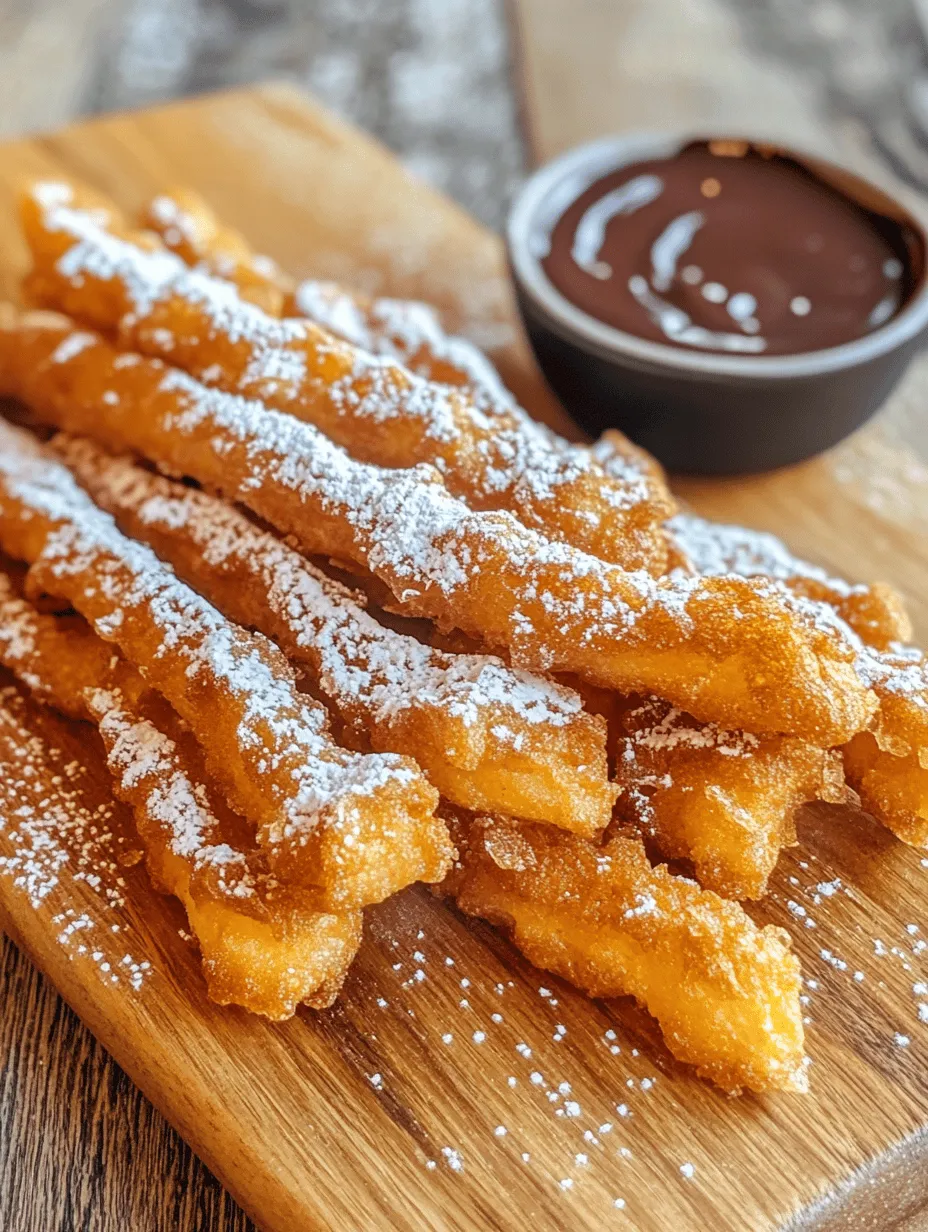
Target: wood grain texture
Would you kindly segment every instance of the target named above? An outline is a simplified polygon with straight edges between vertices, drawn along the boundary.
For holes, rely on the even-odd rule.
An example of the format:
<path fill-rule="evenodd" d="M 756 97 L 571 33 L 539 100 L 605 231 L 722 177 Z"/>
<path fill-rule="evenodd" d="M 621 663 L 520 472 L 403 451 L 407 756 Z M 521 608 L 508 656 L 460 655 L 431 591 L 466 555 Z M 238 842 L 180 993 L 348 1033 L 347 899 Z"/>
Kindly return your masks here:
<path fill-rule="evenodd" d="M 275 1027 L 208 1005 L 177 906 L 154 895 L 138 867 L 125 870 L 125 905 L 112 907 L 66 864 L 56 887 L 36 910 L 8 865 L 0 867 L 0 910 L 7 926 L 103 1044 L 262 1227 L 278 1232 L 307 1228 L 590 1229 L 602 1227 L 768 1229 L 792 1220 L 793 1226 L 900 1227 L 928 1196 L 928 1027 L 918 1019 L 915 985 L 928 979 L 926 876 L 918 857 L 867 820 L 822 807 L 802 818 L 803 846 L 785 857 L 762 915 L 792 928 L 808 979 L 812 1096 L 727 1100 L 672 1064 L 648 1020 L 623 1002 L 594 1003 L 526 965 L 499 934 L 437 903 L 423 890 L 411 891 L 370 913 L 369 935 L 338 1007 Z M 476 337 L 497 341 L 504 370 L 532 407 L 552 411 L 514 334 L 499 244 L 454 207 L 408 179 L 387 154 L 285 88 L 272 88 L 107 120 L 0 150 L 0 292 L 11 293 L 25 256 L 13 222 L 14 187 L 24 175 L 61 171 L 79 175 L 132 208 L 163 183 L 188 182 L 284 265 L 431 299 Z M 826 563 L 908 584 L 923 637 L 928 633 L 924 497 L 917 470 L 895 475 L 880 450 L 917 462 L 877 431 L 844 446 L 819 468 L 692 491 L 697 504 L 789 532 L 796 545 Z M 14 851 L 12 801 L 51 799 L 54 775 L 76 759 L 87 768 L 70 785 L 92 810 L 109 797 L 92 736 L 29 707 L 43 769 L 30 783 L 14 772 L 8 703 L 0 715 L 0 787 L 6 798 L 0 855 Z M 152 965 L 139 990 L 111 981 L 126 953 Z M 100 1134 L 119 1136 L 107 1095 L 100 1094 Z M 162 1180 L 147 1160 L 143 1184 L 157 1199 Z M 98 1224 L 146 1228 L 148 1197 L 136 1199 L 139 1222 Z M 217 1196 L 204 1206 L 204 1220 L 225 1218 Z M 67 924 L 82 915 L 91 928 L 68 934 Z M 120 809 L 109 806 L 116 835 L 126 823 Z M 892 476 L 879 503 L 872 488 Z"/>
<path fill-rule="evenodd" d="M 104 1051 L 22 951 L 8 941 L 4 943 L 0 973 L 0 1108 L 4 1109 L 0 1127 L 0 1226 L 10 1232 L 53 1232 L 70 1227 L 95 1232 L 212 1229 L 228 1232 L 252 1232 L 254 1226 L 200 1161 Z"/>

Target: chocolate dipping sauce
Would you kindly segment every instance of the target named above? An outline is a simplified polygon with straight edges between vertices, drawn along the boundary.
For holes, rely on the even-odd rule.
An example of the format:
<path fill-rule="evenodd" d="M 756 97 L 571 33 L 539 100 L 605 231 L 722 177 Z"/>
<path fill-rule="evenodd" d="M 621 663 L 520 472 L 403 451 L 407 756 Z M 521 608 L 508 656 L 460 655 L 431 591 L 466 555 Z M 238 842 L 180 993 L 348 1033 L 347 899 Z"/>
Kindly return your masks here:
<path fill-rule="evenodd" d="M 577 197 L 554 224 L 542 264 L 549 281 L 573 304 L 606 324 L 644 339 L 705 351 L 747 355 L 789 355 L 832 347 L 860 337 L 885 324 L 903 308 L 915 290 L 910 229 L 902 222 L 868 210 L 796 160 L 767 146 L 727 140 L 690 143 L 673 156 L 636 163 L 600 178 Z"/>

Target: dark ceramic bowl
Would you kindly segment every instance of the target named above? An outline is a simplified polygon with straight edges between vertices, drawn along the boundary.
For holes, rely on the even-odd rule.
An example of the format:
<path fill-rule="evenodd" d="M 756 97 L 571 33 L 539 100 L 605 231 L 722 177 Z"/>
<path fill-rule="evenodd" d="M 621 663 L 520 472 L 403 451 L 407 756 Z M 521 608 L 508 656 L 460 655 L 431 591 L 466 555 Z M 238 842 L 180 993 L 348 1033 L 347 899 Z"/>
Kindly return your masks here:
<path fill-rule="evenodd" d="M 675 154 L 696 136 L 635 135 L 605 139 L 574 149 L 537 171 L 527 182 L 513 206 L 508 226 L 509 258 L 523 320 L 541 369 L 568 411 L 593 436 L 612 426 L 619 428 L 676 472 L 716 474 L 765 470 L 793 463 L 830 447 L 855 430 L 875 412 L 898 381 L 928 332 L 928 294 L 925 227 L 895 199 L 848 170 L 791 149 L 783 151 L 862 206 L 903 225 L 915 287 L 906 304 L 889 322 L 857 340 L 830 348 L 783 356 L 737 356 L 696 351 L 644 339 L 609 326 L 575 306 L 554 287 L 541 267 L 551 230 L 568 205 L 599 178 L 632 163 Z"/>

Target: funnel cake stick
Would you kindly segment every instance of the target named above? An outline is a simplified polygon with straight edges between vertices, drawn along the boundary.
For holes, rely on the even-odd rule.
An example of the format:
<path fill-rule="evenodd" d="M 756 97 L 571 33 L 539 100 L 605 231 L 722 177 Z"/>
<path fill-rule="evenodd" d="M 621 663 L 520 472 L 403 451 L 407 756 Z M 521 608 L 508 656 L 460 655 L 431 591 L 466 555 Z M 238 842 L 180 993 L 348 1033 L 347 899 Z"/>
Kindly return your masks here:
<path fill-rule="evenodd" d="M 901 596 L 886 583 L 852 584 L 828 575 L 823 569 L 793 556 L 785 544 L 773 535 L 736 526 L 715 523 L 689 513 L 675 515 L 666 525 L 672 542 L 683 555 L 688 565 L 703 576 L 733 573 L 746 577 L 767 577 L 783 581 L 796 594 L 814 601 L 829 603 L 863 641 L 881 651 L 889 649 L 895 641 L 908 641 L 913 632 Z"/>
<path fill-rule="evenodd" d="M 51 443 L 96 502 L 113 514 L 125 532 L 150 544 L 181 576 L 229 616 L 272 637 L 291 659 L 304 666 L 353 735 L 379 748 L 413 755 L 445 798 L 466 809 L 488 809 L 542 821 L 591 837 L 609 821 L 616 788 L 607 782 L 603 721 L 583 712 L 578 695 L 487 656 L 443 654 L 383 627 L 354 603 L 351 596 L 280 541 L 213 496 L 160 477 L 83 439 L 60 435 Z M 653 838 L 665 857 L 692 859 L 701 884 L 729 898 L 761 898 L 781 848 L 794 840 L 793 811 L 806 800 L 846 798 L 839 755 L 790 736 L 753 736 L 695 722 L 663 702 L 638 700 L 620 708 L 615 762 L 621 814 Z"/>
<path fill-rule="evenodd" d="M 708 575 L 729 571 L 745 576 L 765 576 L 780 579 L 798 594 L 829 604 L 857 635 L 857 672 L 880 702 L 867 731 L 854 737 L 844 750 L 844 766 L 849 784 L 857 791 L 863 805 L 899 837 L 914 846 L 928 846 L 928 670 L 922 651 L 902 644 L 911 636 L 911 626 L 900 596 L 887 584 L 851 584 L 828 575 L 824 570 L 794 557 L 784 543 L 773 535 L 709 522 L 692 514 L 680 514 L 668 523 L 672 538 L 699 574 Z"/>
<path fill-rule="evenodd" d="M 180 189 L 154 197 L 143 213 L 142 222 L 189 265 L 235 283 L 241 296 L 274 316 L 303 315 L 333 335 L 372 354 L 395 361 L 424 378 L 468 390 L 482 413 L 517 418 L 531 431 L 543 431 L 552 450 L 578 449 L 537 422 L 520 408 L 485 355 L 467 339 L 446 334 L 433 308 L 422 302 L 364 295 L 330 282 L 309 279 L 296 284 L 267 257 L 253 253 L 243 235 L 223 224 L 198 194 Z M 664 553 L 659 527 L 674 507 L 660 464 L 617 431 L 608 431 L 589 451 L 594 462 L 617 483 L 611 499 L 622 493 L 619 507 L 629 530 L 638 540 L 642 563 L 657 572 Z M 632 556 L 624 554 L 615 561 L 633 567 Z M 574 539 L 575 546 L 584 546 L 585 540 Z"/>
<path fill-rule="evenodd" d="M 762 735 L 726 730 L 713 723 L 701 724 L 657 698 L 636 699 L 620 704 L 613 721 L 616 779 L 621 788 L 618 814 L 652 840 L 664 858 L 691 860 L 700 885 L 728 898 L 762 898 L 782 848 L 795 842 L 794 812 L 803 803 L 818 799 L 842 803 L 847 797 L 840 754 L 789 735 Z"/>
<path fill-rule="evenodd" d="M 462 859 L 445 888 L 456 895 L 464 910 L 513 925 L 516 941 L 530 957 L 599 995 L 635 994 L 659 1019 L 673 1052 L 730 1090 L 739 1087 L 805 1089 L 797 966 L 779 929 L 757 930 L 738 908 L 648 865 L 639 840 L 618 837 L 602 848 L 546 827 L 455 815 L 452 822 L 461 841 Z M 223 1004 L 235 1003 L 273 1018 L 289 1017 L 299 1001 L 327 1005 L 337 991 L 360 934 L 360 916 L 308 913 L 293 892 L 264 873 L 260 853 L 241 841 L 244 828 L 207 789 L 195 746 L 164 702 L 149 693 L 134 672 L 78 619 L 43 616 L 12 593 L 5 576 L 0 575 L 0 659 L 49 701 L 72 709 L 76 689 L 82 691 L 84 715 L 98 724 L 117 793 L 133 807 L 153 880 L 183 901 L 200 946 L 211 997 Z M 131 703 L 114 687 L 117 681 L 136 696 Z M 100 674 L 101 655 L 114 675 Z"/>
<path fill-rule="evenodd" d="M 826 745 L 841 743 L 865 728 L 876 701 L 854 673 L 852 635 L 828 608 L 795 598 L 782 584 L 762 579 L 685 576 L 679 571 L 662 579 L 625 571 L 530 530 L 505 513 L 474 512 L 452 497 L 429 468 L 393 471 L 357 462 L 311 426 L 247 400 L 210 389 L 156 361 L 118 353 L 97 336 L 72 330 L 62 319 L 40 314 L 18 319 L 8 313 L 0 325 L 0 388 L 21 398 L 54 425 L 142 454 L 175 474 L 187 474 L 243 503 L 285 534 L 295 534 L 305 549 L 352 561 L 379 576 L 411 614 L 424 615 L 509 651 L 513 662 L 530 670 L 567 671 L 609 689 L 660 695 L 699 718 L 746 730 L 792 732 Z"/>
<path fill-rule="evenodd" d="M 449 823 L 461 856 L 443 890 L 456 899 L 461 910 L 503 925 L 532 964 L 551 970 L 596 997 L 634 996 L 658 1021 L 672 1053 L 727 1090 L 805 1090 L 800 968 L 783 929 L 756 926 L 740 906 L 649 863 L 640 838 L 618 835 L 601 846 L 552 828 L 498 818 L 455 818 Z"/>
<path fill-rule="evenodd" d="M 476 508 L 509 510 L 529 525 L 608 559 L 660 571 L 666 560 L 666 539 L 656 522 L 645 532 L 628 524 L 622 507 L 635 504 L 626 486 L 603 470 L 587 449 L 551 446 L 550 437 L 527 417 L 501 411 L 488 416 L 465 389 L 429 382 L 396 363 L 343 342 L 305 318 L 276 319 L 241 298 L 234 285 L 188 267 L 149 233 L 128 232 L 110 211 L 88 208 L 67 183 L 38 183 L 23 200 L 23 221 L 37 267 L 29 286 L 36 301 L 62 309 L 107 332 L 119 334 L 126 345 L 168 360 L 205 382 L 234 393 L 261 398 L 267 405 L 310 422 L 365 461 L 400 468 L 428 461 L 440 469 L 452 491 Z"/>

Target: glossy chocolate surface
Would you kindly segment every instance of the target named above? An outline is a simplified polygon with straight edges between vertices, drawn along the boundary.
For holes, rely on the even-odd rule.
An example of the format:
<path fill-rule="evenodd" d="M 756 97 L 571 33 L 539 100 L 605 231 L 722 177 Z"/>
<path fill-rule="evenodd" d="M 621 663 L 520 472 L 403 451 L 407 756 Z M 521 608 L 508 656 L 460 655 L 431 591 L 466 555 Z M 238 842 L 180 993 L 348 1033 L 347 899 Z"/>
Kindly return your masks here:
<path fill-rule="evenodd" d="M 583 189 L 554 223 L 542 266 L 549 281 L 573 304 L 598 320 L 637 337 L 698 351 L 743 355 L 792 355 L 829 348 L 860 338 L 890 321 L 909 301 L 921 276 L 921 244 L 906 222 L 866 207 L 803 163 L 772 147 L 740 141 L 693 141 L 672 156 L 637 162 L 602 177 Z"/>

